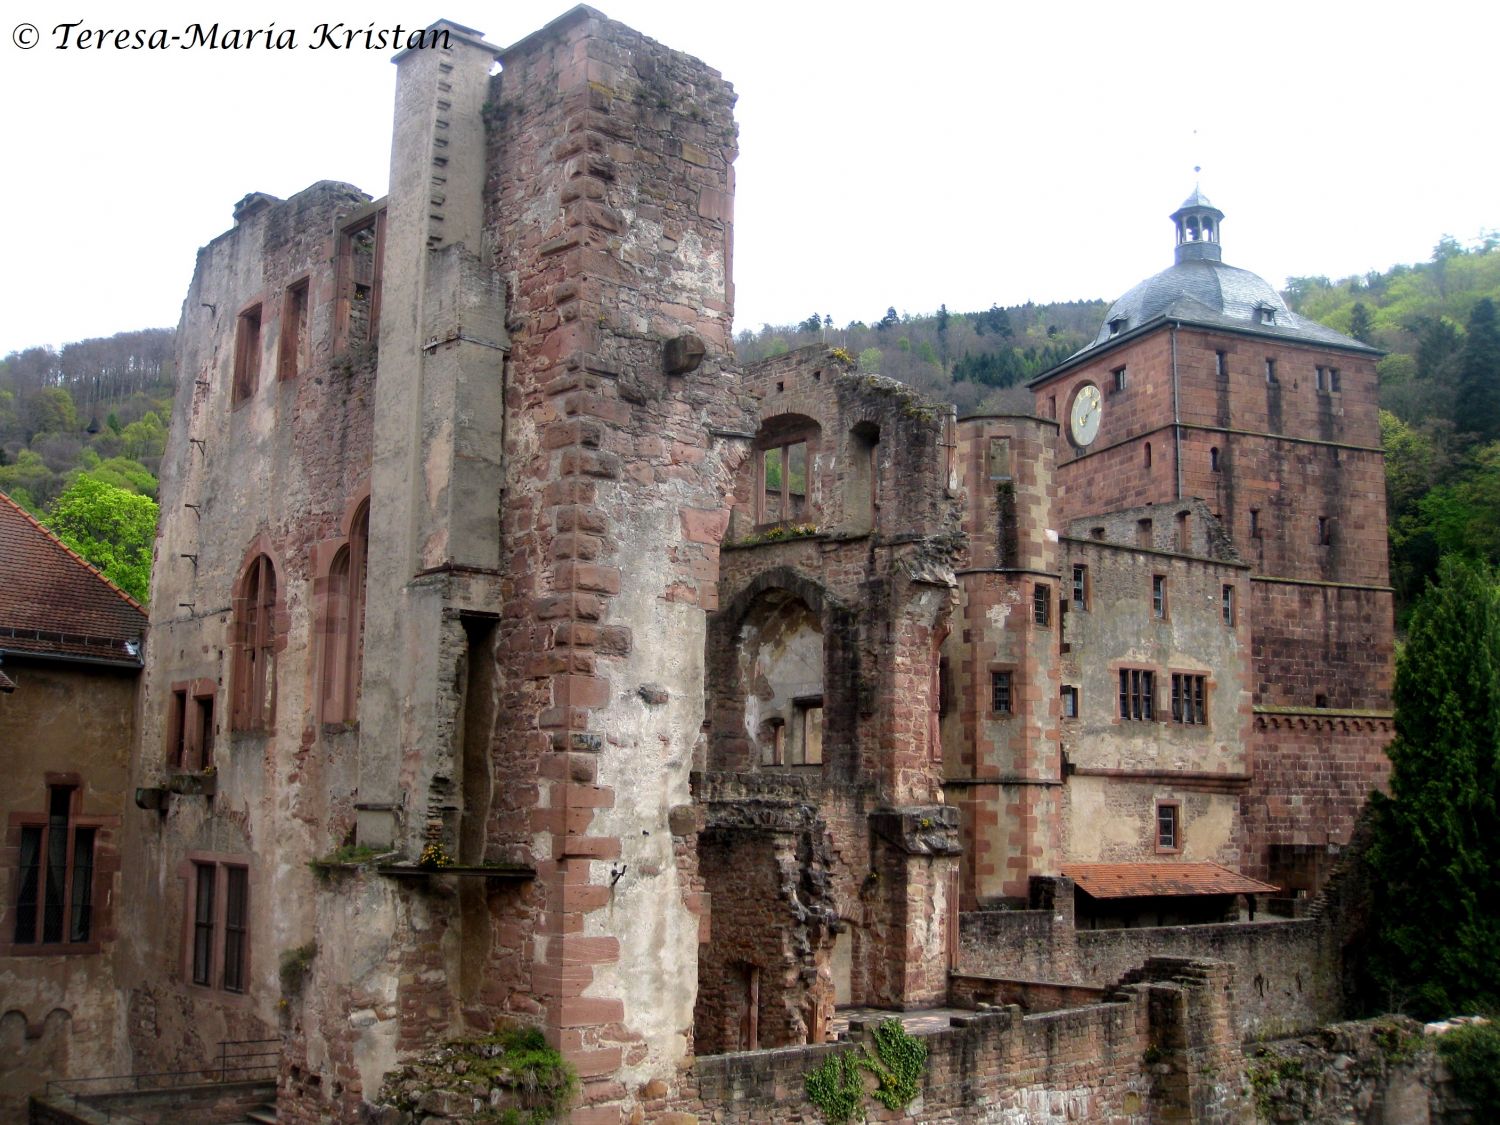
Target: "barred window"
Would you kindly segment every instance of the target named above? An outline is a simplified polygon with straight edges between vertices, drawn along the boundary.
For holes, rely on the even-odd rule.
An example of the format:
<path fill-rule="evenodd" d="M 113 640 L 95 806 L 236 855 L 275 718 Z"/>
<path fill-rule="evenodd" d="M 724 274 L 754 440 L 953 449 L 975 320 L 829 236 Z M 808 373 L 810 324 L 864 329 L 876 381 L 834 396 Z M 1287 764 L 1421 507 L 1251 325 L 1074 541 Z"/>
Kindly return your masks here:
<path fill-rule="evenodd" d="M 1119 693 L 1120 717 L 1125 720 L 1138 721 L 1154 721 L 1154 671 L 1138 669 L 1119 669 Z"/>
<path fill-rule="evenodd" d="M 1171 678 L 1171 715 L 1174 722 L 1199 725 L 1206 724 L 1206 677 L 1202 675 L 1184 674 L 1173 674 Z"/>
<path fill-rule="evenodd" d="M 1001 714 L 1012 714 L 1013 695 L 1012 671 L 994 671 L 992 675 L 992 711 Z"/>

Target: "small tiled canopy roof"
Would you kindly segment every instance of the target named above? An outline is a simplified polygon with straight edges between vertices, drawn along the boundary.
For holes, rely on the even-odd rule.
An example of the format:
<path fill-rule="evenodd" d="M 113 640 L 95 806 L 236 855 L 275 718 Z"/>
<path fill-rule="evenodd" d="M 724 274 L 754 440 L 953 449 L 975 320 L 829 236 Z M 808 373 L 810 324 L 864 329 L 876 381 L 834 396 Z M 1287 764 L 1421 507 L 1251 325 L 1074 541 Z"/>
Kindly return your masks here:
<path fill-rule="evenodd" d="M 1084 863 L 1063 865 L 1061 875 L 1073 879 L 1078 889 L 1097 899 L 1173 896 L 1274 893 L 1277 887 L 1247 877 L 1213 862 L 1152 862 L 1148 863 Z"/>
<path fill-rule="evenodd" d="M 76 658 L 139 667 L 141 646 L 148 620 L 143 608 L 55 537 L 11 499 L 0 492 L 0 653 Z"/>

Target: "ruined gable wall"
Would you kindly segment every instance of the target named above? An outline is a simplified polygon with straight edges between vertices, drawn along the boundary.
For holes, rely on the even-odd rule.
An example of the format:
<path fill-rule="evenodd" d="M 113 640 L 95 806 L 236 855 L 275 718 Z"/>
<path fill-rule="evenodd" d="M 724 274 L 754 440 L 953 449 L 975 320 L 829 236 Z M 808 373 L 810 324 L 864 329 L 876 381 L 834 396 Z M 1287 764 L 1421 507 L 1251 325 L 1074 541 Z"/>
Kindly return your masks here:
<path fill-rule="evenodd" d="M 238 225 L 202 250 L 178 334 L 179 387 L 162 476 L 162 518 L 153 583 L 153 610 L 135 785 L 167 784 L 166 745 L 171 686 L 186 680 L 215 685 L 215 777 L 199 786 L 211 795 L 172 795 L 166 816 L 131 810 L 122 904 L 129 1034 L 137 1070 L 201 1065 L 217 1040 L 260 1037 L 276 1025 L 278 953 L 312 937 L 312 877 L 304 862 L 336 845 L 351 822 L 355 764 L 349 740 L 320 743 L 315 706 L 317 682 L 315 563 L 321 545 L 340 538 L 343 520 L 369 473 L 372 369 L 337 364 L 331 354 L 335 221 L 369 199 L 348 185 L 323 183 L 282 202 L 264 197 L 241 210 Z M 188 852 L 250 857 L 249 985 L 244 995 L 195 987 L 183 981 Z M 230 626 L 233 591 L 251 547 L 274 559 L 278 595 L 275 724 L 265 732 L 230 733 Z M 285 287 L 306 278 L 310 297 L 306 367 L 296 378 L 277 378 Z M 232 389 L 238 314 L 258 302 L 261 309 L 259 376 L 254 392 L 236 406 Z"/>

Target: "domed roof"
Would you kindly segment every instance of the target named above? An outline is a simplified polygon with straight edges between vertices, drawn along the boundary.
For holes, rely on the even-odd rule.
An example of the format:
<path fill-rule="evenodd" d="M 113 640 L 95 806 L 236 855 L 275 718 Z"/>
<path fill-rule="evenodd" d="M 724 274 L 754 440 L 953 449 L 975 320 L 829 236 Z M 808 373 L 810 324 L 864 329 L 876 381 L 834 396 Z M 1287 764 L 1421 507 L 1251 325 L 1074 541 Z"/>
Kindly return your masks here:
<path fill-rule="evenodd" d="M 1344 336 L 1304 320 L 1292 313 L 1275 289 L 1260 276 L 1217 260 L 1191 259 L 1182 261 L 1136 285 L 1112 305 L 1090 348 L 1158 319 L 1228 320 L 1245 327 L 1294 329 L 1327 333 L 1330 342 L 1345 342 Z"/>
<path fill-rule="evenodd" d="M 1273 286 L 1257 275 L 1222 262 L 1219 229 L 1224 214 L 1196 188 L 1171 217 L 1178 233 L 1174 265 L 1135 286 L 1113 304 L 1095 338 L 1075 355 L 1081 355 L 1156 322 L 1177 321 L 1365 351 L 1378 351 L 1293 313 Z"/>

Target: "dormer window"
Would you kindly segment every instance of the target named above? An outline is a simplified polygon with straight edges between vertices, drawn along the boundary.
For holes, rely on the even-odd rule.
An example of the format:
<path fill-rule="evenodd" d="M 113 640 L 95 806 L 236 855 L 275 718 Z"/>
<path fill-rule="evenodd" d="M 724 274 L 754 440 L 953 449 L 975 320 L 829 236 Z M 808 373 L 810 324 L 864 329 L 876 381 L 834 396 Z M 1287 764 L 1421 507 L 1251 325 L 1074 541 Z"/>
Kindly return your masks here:
<path fill-rule="evenodd" d="M 1261 305 L 1256 307 L 1256 321 L 1261 324 L 1270 325 L 1276 324 L 1276 310 L 1273 306 L 1267 305 Z"/>
<path fill-rule="evenodd" d="M 1108 321 L 1109 336 L 1112 338 L 1121 334 L 1125 327 L 1126 323 L 1126 319 L 1122 317 L 1116 317 Z"/>

